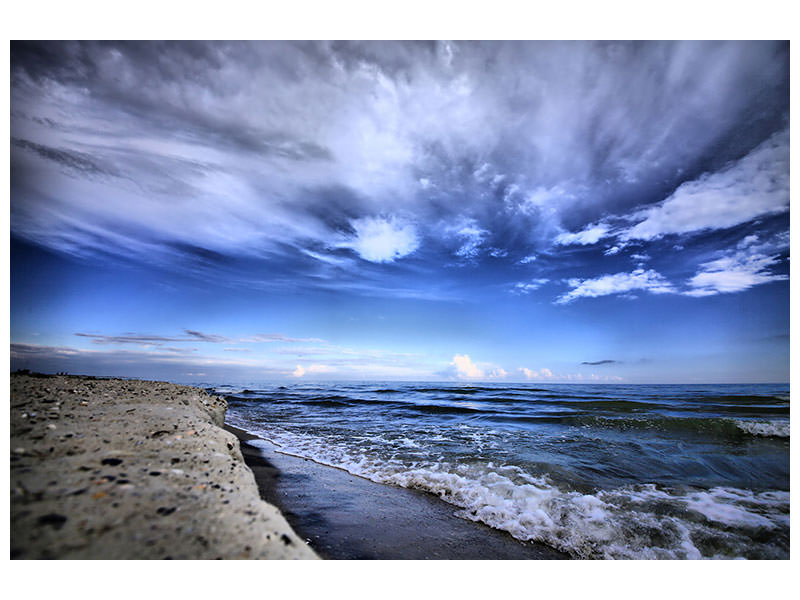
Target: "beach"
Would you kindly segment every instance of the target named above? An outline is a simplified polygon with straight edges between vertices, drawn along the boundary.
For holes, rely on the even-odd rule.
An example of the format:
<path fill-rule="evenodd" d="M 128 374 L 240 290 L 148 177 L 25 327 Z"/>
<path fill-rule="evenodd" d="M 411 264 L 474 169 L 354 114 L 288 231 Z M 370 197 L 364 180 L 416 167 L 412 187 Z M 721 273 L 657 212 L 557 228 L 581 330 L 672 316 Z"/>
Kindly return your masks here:
<path fill-rule="evenodd" d="M 15 374 L 11 375 L 11 558 L 238 559 L 432 560 L 610 558 L 788 558 L 788 393 L 782 386 L 540 387 L 359 383 L 192 387 L 153 381 Z"/>
<path fill-rule="evenodd" d="M 456 516 L 456 508 L 431 494 L 417 490 L 381 484 L 314 461 L 281 453 L 275 445 L 232 426 L 225 427 L 239 437 L 244 458 L 254 472 L 263 498 L 279 507 L 297 533 L 309 542 L 322 558 L 344 560 L 555 560 L 570 558 L 566 554 L 542 544 L 519 541 L 507 533 Z"/>
<path fill-rule="evenodd" d="M 261 500 L 252 471 L 244 463 L 237 438 L 222 429 L 227 402 L 200 389 L 167 383 L 67 376 L 12 375 L 10 381 L 10 413 L 11 559 L 314 559 L 318 556 L 297 536 L 277 508 Z"/>

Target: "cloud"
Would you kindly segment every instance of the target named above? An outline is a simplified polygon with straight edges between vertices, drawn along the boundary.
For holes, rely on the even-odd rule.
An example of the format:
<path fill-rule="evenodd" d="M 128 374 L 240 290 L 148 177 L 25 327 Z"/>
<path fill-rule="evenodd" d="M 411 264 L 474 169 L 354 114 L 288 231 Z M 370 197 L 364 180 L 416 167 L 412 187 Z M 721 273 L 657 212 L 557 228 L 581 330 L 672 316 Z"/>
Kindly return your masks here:
<path fill-rule="evenodd" d="M 325 341 L 318 338 L 295 338 L 276 333 L 258 334 L 244 338 L 235 339 L 220 335 L 201 332 L 196 330 L 184 329 L 186 337 L 139 334 L 111 335 L 76 333 L 74 335 L 91 339 L 96 344 L 123 344 L 158 345 L 169 342 L 197 342 L 220 343 L 258 343 L 262 342 L 309 343 L 320 343 Z"/>
<path fill-rule="evenodd" d="M 580 363 L 583 365 L 589 365 L 594 366 L 610 364 L 616 364 L 620 361 L 608 359 L 603 359 L 605 360 L 593 361 L 585 361 Z"/>
<path fill-rule="evenodd" d="M 472 362 L 468 355 L 461 355 L 455 354 L 450 365 L 455 367 L 457 377 L 462 378 L 479 378 L 484 377 L 484 371 L 474 364 Z"/>
<path fill-rule="evenodd" d="M 781 127 L 788 113 L 788 42 L 260 42 L 14 42 L 11 47 L 11 233 L 61 251 L 81 254 L 108 253 L 185 270 L 185 254 L 174 249 L 181 243 L 222 255 L 269 261 L 270 269 L 255 269 L 252 278 L 263 284 L 264 273 L 293 274 L 306 286 L 334 280 L 343 272 L 366 278 L 370 271 L 335 249 L 347 248 L 374 265 L 396 262 L 423 247 L 475 261 L 485 247 L 499 256 L 532 256 L 558 243 L 590 244 L 622 231 L 639 240 L 686 229 L 691 219 L 676 214 L 701 197 L 723 221 L 782 209 L 781 140 L 756 152 L 756 144 Z M 626 215 L 636 210 L 641 225 L 602 220 L 606 214 Z M 462 223 L 462 235 L 450 240 L 440 223 Z M 667 183 L 674 191 L 671 198 L 651 207 L 640 205 L 662 195 Z M 762 200 L 733 200 L 754 193 Z M 431 264 L 443 264 L 443 256 L 431 256 Z M 698 223 L 715 221 L 700 213 Z"/>
<path fill-rule="evenodd" d="M 646 271 L 640 268 L 630 273 L 618 273 L 611 275 L 605 275 L 591 279 L 571 279 L 568 283 L 573 289 L 559 297 L 556 301 L 557 304 L 566 304 L 582 297 L 597 297 L 618 294 L 640 290 L 655 294 L 675 293 L 676 289 L 659 273 L 651 269 Z"/>
<path fill-rule="evenodd" d="M 545 278 L 537 278 L 539 279 L 534 279 L 528 282 L 519 282 L 515 283 L 512 289 L 512 293 L 521 294 L 527 294 L 534 290 L 539 289 L 542 285 L 547 284 L 549 280 Z"/>
<path fill-rule="evenodd" d="M 740 243 L 739 249 L 726 256 L 701 264 L 698 271 L 687 283 L 691 289 L 683 293 L 690 296 L 702 297 L 725 293 L 741 292 L 757 285 L 778 281 L 784 281 L 789 279 L 789 275 L 771 272 L 770 269 L 781 264 L 780 254 L 767 255 L 758 251 L 758 246 L 754 244 L 757 236 L 751 236 Z"/>
<path fill-rule="evenodd" d="M 118 336 L 82 333 L 79 332 L 74 334 L 75 336 L 89 338 L 93 343 L 100 344 L 121 344 L 152 345 L 158 345 L 168 342 L 175 342 L 198 341 L 194 338 L 185 338 L 151 335 L 120 335 Z"/>
<path fill-rule="evenodd" d="M 652 240 L 668 234 L 684 234 L 703 230 L 728 228 L 751 220 L 757 217 L 786 211 L 789 207 L 789 138 L 788 129 L 775 134 L 743 158 L 714 173 L 706 174 L 695 180 L 681 184 L 665 201 L 633 214 L 629 219 L 640 221 L 634 226 L 621 232 L 618 237 L 623 240 Z"/>
<path fill-rule="evenodd" d="M 573 244 L 586 245 L 594 244 L 598 241 L 606 236 L 610 230 L 610 226 L 604 223 L 588 225 L 584 230 L 576 233 L 563 233 L 558 235 L 555 239 L 556 244 L 567 245 Z"/>
<path fill-rule="evenodd" d="M 186 329 L 185 332 L 194 340 L 215 343 L 224 343 L 229 342 L 232 340 L 223 336 L 211 334 L 207 334 L 199 331 L 190 330 Z"/>
<path fill-rule="evenodd" d="M 450 233 L 456 237 L 459 241 L 460 245 L 455 251 L 455 255 L 467 259 L 475 259 L 479 253 L 481 245 L 489 232 L 484 229 L 480 228 L 475 220 L 470 219 L 460 225 L 449 228 Z M 493 249 L 496 254 L 500 249 Z"/>
<path fill-rule="evenodd" d="M 100 175 L 118 176 L 116 169 L 109 166 L 102 166 L 94 159 L 89 155 L 84 153 L 62 149 L 54 148 L 32 142 L 28 140 L 13 138 L 12 136 L 11 143 L 16 146 L 35 153 L 41 157 L 51 161 L 65 168 L 87 176 Z"/>
<path fill-rule="evenodd" d="M 267 343 L 275 342 L 296 343 L 321 343 L 326 341 L 318 338 L 296 338 L 277 333 L 262 333 L 237 340 L 238 342 Z"/>
<path fill-rule="evenodd" d="M 523 373 L 527 379 L 531 380 L 542 379 L 553 379 L 554 377 L 553 373 L 547 368 L 543 368 L 537 371 L 522 367 L 518 370 Z"/>
<path fill-rule="evenodd" d="M 293 376 L 299 378 L 309 374 L 323 374 L 334 373 L 338 370 L 332 366 L 321 364 L 313 364 L 305 368 L 298 364 L 296 368 L 292 373 Z"/>
<path fill-rule="evenodd" d="M 351 225 L 355 232 L 352 238 L 338 244 L 339 247 L 351 248 L 363 259 L 371 262 L 380 263 L 391 262 L 414 252 L 419 246 L 419 242 L 415 228 L 411 225 L 398 222 L 393 216 L 387 219 L 381 218 L 366 217 L 352 221 Z"/>

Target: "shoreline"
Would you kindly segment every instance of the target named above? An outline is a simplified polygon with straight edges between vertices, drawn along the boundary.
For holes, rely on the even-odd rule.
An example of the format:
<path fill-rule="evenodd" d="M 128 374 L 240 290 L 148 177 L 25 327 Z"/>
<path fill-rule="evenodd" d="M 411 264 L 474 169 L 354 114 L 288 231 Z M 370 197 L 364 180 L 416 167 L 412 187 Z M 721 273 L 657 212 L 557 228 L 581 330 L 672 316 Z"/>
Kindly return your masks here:
<path fill-rule="evenodd" d="M 552 560 L 570 559 L 568 555 L 543 544 L 519 541 L 506 532 L 455 516 L 458 508 L 427 492 L 378 483 L 312 460 L 281 453 L 275 444 L 227 423 L 224 428 L 238 437 L 244 459 L 254 474 L 263 499 L 277 506 L 292 527 L 322 559 L 355 560 Z"/>
<path fill-rule="evenodd" d="M 161 382 L 72 376 L 12 374 L 10 381 L 10 543 L 11 559 L 313 559 L 318 557 L 292 529 L 278 509 L 261 499 L 253 472 L 244 461 L 237 438 L 223 429 L 227 402 L 198 388 Z"/>

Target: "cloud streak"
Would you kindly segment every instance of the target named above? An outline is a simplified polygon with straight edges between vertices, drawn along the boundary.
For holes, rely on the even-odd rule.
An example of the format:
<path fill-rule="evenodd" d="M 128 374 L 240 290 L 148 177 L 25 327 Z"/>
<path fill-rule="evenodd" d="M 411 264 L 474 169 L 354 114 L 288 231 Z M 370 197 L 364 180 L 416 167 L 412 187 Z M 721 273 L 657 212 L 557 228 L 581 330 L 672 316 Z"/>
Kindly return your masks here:
<path fill-rule="evenodd" d="M 567 304 L 579 298 L 594 298 L 604 296 L 621 294 L 638 291 L 645 291 L 652 294 L 669 294 L 677 291 L 671 283 L 665 279 L 663 275 L 651 269 L 647 270 L 640 268 L 628 273 L 619 273 L 588 279 L 572 279 L 567 282 L 573 289 L 557 298 L 556 304 Z"/>

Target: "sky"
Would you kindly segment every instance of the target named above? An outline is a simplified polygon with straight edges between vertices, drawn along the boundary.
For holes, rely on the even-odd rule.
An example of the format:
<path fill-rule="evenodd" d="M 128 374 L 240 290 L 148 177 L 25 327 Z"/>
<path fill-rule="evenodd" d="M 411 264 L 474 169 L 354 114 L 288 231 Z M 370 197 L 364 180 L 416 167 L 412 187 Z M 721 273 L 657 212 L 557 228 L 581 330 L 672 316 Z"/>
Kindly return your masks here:
<path fill-rule="evenodd" d="M 561 383 L 694 383 L 789 382 L 789 43 L 782 42 L 397 42 L 132 43 L 17 42 L 11 43 L 10 368 L 204 382 L 351 380 L 433 380 Z"/>

